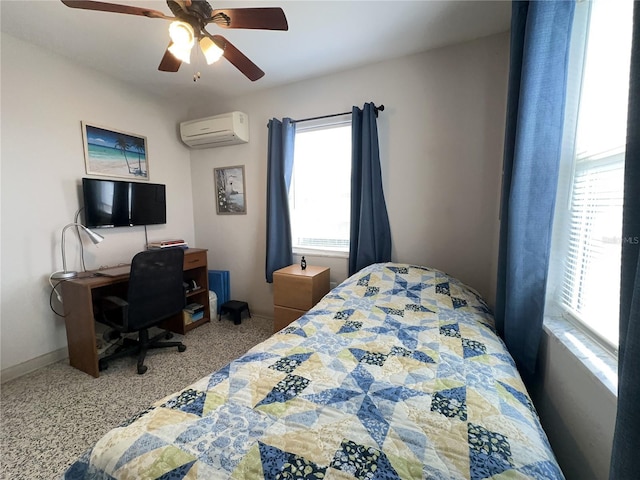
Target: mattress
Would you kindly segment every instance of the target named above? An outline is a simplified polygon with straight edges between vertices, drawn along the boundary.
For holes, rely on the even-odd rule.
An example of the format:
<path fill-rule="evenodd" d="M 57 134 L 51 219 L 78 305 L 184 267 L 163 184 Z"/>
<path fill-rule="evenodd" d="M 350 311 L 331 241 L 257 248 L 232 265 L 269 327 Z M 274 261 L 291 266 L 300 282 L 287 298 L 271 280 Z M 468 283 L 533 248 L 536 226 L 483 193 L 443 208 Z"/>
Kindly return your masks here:
<path fill-rule="evenodd" d="M 534 407 L 512 359 L 495 330 L 491 312 L 478 292 L 440 271 L 415 265 L 387 263 L 369 266 L 334 288 L 307 314 L 218 371 L 161 400 L 107 434 L 69 468 L 64 478 L 195 479 L 223 478 L 396 479 L 563 479 Z"/>

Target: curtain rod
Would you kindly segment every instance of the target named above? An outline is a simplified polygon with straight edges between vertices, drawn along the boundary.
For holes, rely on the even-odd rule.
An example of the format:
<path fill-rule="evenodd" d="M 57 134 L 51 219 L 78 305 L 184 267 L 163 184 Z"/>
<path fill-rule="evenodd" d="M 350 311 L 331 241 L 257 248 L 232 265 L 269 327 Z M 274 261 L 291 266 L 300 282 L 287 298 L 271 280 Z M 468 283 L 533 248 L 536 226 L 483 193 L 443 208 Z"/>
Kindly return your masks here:
<path fill-rule="evenodd" d="M 351 114 L 353 113 L 350 110 L 349 112 L 345 112 L 313 117 L 296 120 L 292 120 L 292 123 L 297 123 L 315 120 L 334 117 L 339 116 Z M 375 115 L 378 116 L 378 111 L 384 111 L 385 108 L 383 104 L 379 106 L 374 106 Z"/>

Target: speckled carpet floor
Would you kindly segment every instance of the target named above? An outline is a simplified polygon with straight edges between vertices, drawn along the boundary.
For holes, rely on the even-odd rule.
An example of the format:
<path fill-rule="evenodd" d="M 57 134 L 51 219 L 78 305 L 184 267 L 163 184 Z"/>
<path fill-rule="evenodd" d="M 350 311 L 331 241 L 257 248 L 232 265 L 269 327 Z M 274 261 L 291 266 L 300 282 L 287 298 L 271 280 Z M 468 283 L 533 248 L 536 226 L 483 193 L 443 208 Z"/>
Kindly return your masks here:
<path fill-rule="evenodd" d="M 145 362 L 149 369 L 144 375 L 137 375 L 134 356 L 115 361 L 96 379 L 68 365 L 68 360 L 61 361 L 4 384 L 0 387 L 1 399 L 1 479 L 54 479 L 60 477 L 71 463 L 108 431 L 156 401 L 190 384 L 225 365 L 271 335 L 273 326 L 272 320 L 255 316 L 243 319 L 241 325 L 234 325 L 232 320 L 213 321 L 189 332 L 184 337 L 176 335 L 188 348 L 181 354 L 175 348 L 150 351 Z"/>

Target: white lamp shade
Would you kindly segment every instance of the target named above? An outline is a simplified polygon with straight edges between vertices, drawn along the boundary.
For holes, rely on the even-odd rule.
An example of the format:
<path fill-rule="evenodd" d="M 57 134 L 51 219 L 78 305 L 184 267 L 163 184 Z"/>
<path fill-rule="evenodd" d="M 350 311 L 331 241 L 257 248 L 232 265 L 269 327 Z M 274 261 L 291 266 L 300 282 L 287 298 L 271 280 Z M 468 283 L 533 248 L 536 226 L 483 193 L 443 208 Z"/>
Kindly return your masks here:
<path fill-rule="evenodd" d="M 175 21 L 170 24 L 169 29 L 170 38 L 174 44 L 178 45 L 183 48 L 189 48 L 193 47 L 194 43 L 194 33 L 193 29 L 191 25 L 185 22 Z"/>
<path fill-rule="evenodd" d="M 199 43 L 201 50 L 205 56 L 206 62 L 210 65 L 220 59 L 224 51 L 216 45 L 211 39 L 207 37 L 203 37 Z"/>
<path fill-rule="evenodd" d="M 195 42 L 193 27 L 188 23 L 180 21 L 173 21 L 169 27 L 169 32 L 172 42 L 168 49 L 175 57 L 185 63 L 190 63 L 190 56 L 191 50 Z"/>
<path fill-rule="evenodd" d="M 168 47 L 169 52 L 171 53 L 178 59 L 185 63 L 190 64 L 190 59 L 191 47 L 186 48 L 174 43 Z"/>

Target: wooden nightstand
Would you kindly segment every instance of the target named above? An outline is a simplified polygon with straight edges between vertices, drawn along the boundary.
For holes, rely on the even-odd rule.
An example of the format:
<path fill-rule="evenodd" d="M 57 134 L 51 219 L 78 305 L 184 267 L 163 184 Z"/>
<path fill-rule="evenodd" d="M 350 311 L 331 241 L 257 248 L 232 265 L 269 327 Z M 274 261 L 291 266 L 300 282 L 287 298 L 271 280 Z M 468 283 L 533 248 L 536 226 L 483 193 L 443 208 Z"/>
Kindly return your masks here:
<path fill-rule="evenodd" d="M 304 271 L 296 264 L 275 271 L 273 275 L 274 295 L 274 332 L 279 331 L 303 315 L 317 303 L 330 289 L 330 269 L 326 267 L 308 265 Z"/>

